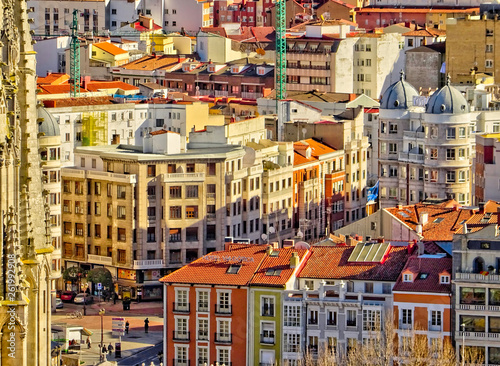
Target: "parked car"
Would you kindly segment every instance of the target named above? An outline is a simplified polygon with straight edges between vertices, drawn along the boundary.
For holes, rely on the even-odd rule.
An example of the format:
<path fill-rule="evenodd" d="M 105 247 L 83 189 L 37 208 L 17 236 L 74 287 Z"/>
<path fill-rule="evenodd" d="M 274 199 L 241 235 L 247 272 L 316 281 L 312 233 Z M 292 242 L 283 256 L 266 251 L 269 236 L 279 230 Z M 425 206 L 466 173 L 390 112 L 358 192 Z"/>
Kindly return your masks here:
<path fill-rule="evenodd" d="M 56 293 L 56 298 L 60 298 L 62 293 L 62 290 L 57 290 Z"/>
<path fill-rule="evenodd" d="M 62 301 L 68 302 L 72 302 L 76 296 L 76 293 L 73 291 L 64 291 L 63 293 L 62 291 L 61 297 L 60 297 Z"/>
<path fill-rule="evenodd" d="M 93 296 L 90 295 L 85 293 L 79 293 L 74 299 L 74 303 L 77 304 L 91 304 L 93 301 Z"/>
<path fill-rule="evenodd" d="M 62 300 L 60 298 L 56 298 L 55 305 L 56 303 L 56 309 L 59 309 L 64 307 Z"/>

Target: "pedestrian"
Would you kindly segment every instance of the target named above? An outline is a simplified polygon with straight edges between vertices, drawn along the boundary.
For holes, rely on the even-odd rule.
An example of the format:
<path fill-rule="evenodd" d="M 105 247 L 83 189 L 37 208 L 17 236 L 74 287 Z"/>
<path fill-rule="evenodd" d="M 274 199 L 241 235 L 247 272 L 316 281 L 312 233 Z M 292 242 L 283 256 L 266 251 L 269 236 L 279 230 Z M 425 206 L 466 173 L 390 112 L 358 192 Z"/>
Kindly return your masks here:
<path fill-rule="evenodd" d="M 117 300 L 117 296 L 116 292 L 114 292 L 113 297 L 113 302 L 115 305 Z"/>
<path fill-rule="evenodd" d="M 108 353 L 110 354 L 112 353 L 114 349 L 111 342 L 110 343 L 108 346 Z"/>
<path fill-rule="evenodd" d="M 83 310 L 83 315 L 86 316 L 86 306 L 84 303 Z"/>
<path fill-rule="evenodd" d="M 147 317 L 144 321 L 144 325 L 145 333 L 148 333 L 149 325 L 149 321 Z"/>
<path fill-rule="evenodd" d="M 89 350 L 91 347 L 91 341 L 90 337 L 87 337 L 87 342 L 86 340 L 87 344 Z"/>
<path fill-rule="evenodd" d="M 129 324 L 128 319 L 125 324 L 125 333 L 128 334 L 129 334 Z"/>
<path fill-rule="evenodd" d="M 103 345 L 102 348 L 102 353 L 105 354 L 107 353 L 107 349 L 105 345 Z"/>

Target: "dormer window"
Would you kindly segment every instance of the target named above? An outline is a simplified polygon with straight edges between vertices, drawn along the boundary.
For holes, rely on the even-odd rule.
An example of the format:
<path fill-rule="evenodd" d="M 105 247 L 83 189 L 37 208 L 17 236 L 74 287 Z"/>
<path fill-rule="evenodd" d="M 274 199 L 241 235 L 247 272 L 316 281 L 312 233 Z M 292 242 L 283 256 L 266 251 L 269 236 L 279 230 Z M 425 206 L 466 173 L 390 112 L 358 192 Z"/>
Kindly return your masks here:
<path fill-rule="evenodd" d="M 234 265 L 230 265 L 226 273 L 231 274 L 237 274 L 239 271 L 241 267 L 241 265 L 237 265 L 233 264 Z"/>
<path fill-rule="evenodd" d="M 403 273 L 403 282 L 413 282 L 413 274 L 409 273 L 405 273 L 404 275 Z"/>
<path fill-rule="evenodd" d="M 450 282 L 450 276 L 446 275 L 441 275 L 440 278 L 440 284 L 449 284 Z"/>
<path fill-rule="evenodd" d="M 208 71 L 212 73 L 215 72 L 215 65 L 212 64 L 208 66 Z"/>

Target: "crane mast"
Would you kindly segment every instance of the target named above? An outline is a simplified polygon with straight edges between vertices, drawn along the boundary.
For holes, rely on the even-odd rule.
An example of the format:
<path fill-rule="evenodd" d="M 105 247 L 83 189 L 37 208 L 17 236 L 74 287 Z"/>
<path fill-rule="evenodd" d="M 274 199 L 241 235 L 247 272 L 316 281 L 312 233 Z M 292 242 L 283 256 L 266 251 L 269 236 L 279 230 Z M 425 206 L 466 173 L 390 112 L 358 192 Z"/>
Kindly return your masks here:
<path fill-rule="evenodd" d="M 73 19 L 71 27 L 71 31 L 70 54 L 70 93 L 71 97 L 78 97 L 80 94 L 80 41 L 78 37 L 78 10 L 74 9 L 73 12 Z"/>
<path fill-rule="evenodd" d="M 276 17 L 275 21 L 276 25 L 276 46 L 275 87 L 275 92 L 277 116 L 277 139 L 281 141 L 281 130 L 284 122 L 283 120 L 284 116 L 283 105 L 280 101 L 285 100 L 286 88 L 286 0 L 276 0 Z"/>

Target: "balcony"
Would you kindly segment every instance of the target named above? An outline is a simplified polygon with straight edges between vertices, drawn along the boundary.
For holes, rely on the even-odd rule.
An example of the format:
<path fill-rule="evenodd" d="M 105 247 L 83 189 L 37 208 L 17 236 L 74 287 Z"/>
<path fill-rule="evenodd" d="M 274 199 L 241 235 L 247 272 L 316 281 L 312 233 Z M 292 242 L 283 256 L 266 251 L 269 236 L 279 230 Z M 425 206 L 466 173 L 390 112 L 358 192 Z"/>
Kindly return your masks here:
<path fill-rule="evenodd" d="M 188 331 L 173 331 L 173 340 L 176 341 L 185 341 L 189 342 L 190 340 L 190 332 Z"/>
<path fill-rule="evenodd" d="M 356 321 L 357 320 L 349 320 L 349 318 L 346 322 L 346 326 L 349 327 L 355 327 L 357 326 Z"/>
<path fill-rule="evenodd" d="M 232 305 L 224 305 L 216 304 L 215 307 L 215 314 L 218 315 L 232 315 Z"/>
<path fill-rule="evenodd" d="M 241 92 L 241 97 L 245 99 L 257 99 L 262 97 L 262 93 L 250 92 Z"/>
<path fill-rule="evenodd" d="M 482 311 L 486 310 L 486 305 L 484 304 L 460 304 L 457 306 L 459 310 L 469 310 L 478 311 Z M 488 310 L 490 310 L 489 308 Z"/>
<path fill-rule="evenodd" d="M 327 326 L 330 327 L 336 327 L 337 325 L 337 324 L 336 320 L 330 319 L 328 319 L 327 322 Z"/>
<path fill-rule="evenodd" d="M 204 358 L 198 358 L 197 363 L 198 366 L 204 366 L 209 365 L 208 359 Z"/>
<path fill-rule="evenodd" d="M 419 154 L 403 152 L 400 152 L 399 155 L 399 160 L 404 161 L 416 163 L 420 163 L 424 162 L 425 158 L 425 155 L 423 154 Z"/>
<path fill-rule="evenodd" d="M 172 365 L 177 366 L 190 366 L 190 360 L 180 359 L 172 359 Z"/>
<path fill-rule="evenodd" d="M 421 138 L 421 139 L 425 138 L 425 134 L 424 132 L 410 131 L 404 131 L 403 134 L 404 137 L 412 138 Z"/>
<path fill-rule="evenodd" d="M 500 275 L 490 274 L 486 276 L 483 275 L 478 273 L 471 273 L 457 272 L 455 277 L 455 281 L 479 282 L 484 283 L 496 283 L 500 282 Z"/>
<path fill-rule="evenodd" d="M 209 303 L 207 302 L 198 302 L 197 312 L 209 312 Z"/>
<path fill-rule="evenodd" d="M 97 255 L 88 254 L 87 257 L 87 262 L 94 264 L 112 265 L 112 257 L 103 256 Z"/>
<path fill-rule="evenodd" d="M 432 325 L 432 323 L 430 320 L 428 323 L 428 330 L 430 331 L 437 332 L 441 332 L 442 330 L 442 326 L 440 325 Z"/>
<path fill-rule="evenodd" d="M 190 305 L 189 303 L 185 303 L 173 302 L 173 312 L 180 313 L 189 313 L 190 311 Z"/>
<path fill-rule="evenodd" d="M 133 267 L 133 269 L 155 269 L 164 267 L 164 260 L 162 259 L 156 259 L 152 260 L 134 260 Z"/>
<path fill-rule="evenodd" d="M 412 324 L 407 322 L 403 322 L 403 321 L 401 318 L 399 321 L 399 329 L 403 329 L 408 330 L 412 329 Z"/>
<path fill-rule="evenodd" d="M 474 339 L 483 340 L 487 338 L 497 338 L 500 334 L 496 333 L 476 332 L 472 331 L 468 331 L 462 332 L 464 331 L 459 331 L 454 333 L 456 334 L 455 338 L 458 339 L 462 339 L 462 337 L 466 338 L 467 339 Z"/>
<path fill-rule="evenodd" d="M 262 316 L 270 317 L 274 317 L 274 307 L 263 307 L 261 312 Z"/>
<path fill-rule="evenodd" d="M 164 174 L 164 183 L 179 182 L 184 182 L 188 181 L 193 182 L 204 182 L 205 180 L 205 174 L 204 172 L 201 172 L 197 173 L 174 173 Z"/>
<path fill-rule="evenodd" d="M 198 329 L 197 340 L 202 341 L 208 341 L 209 337 L 208 336 L 208 331 L 204 330 L 199 330 Z"/>
<path fill-rule="evenodd" d="M 314 355 L 318 353 L 318 345 L 309 345 L 308 344 L 307 349 L 309 353 Z"/>
<path fill-rule="evenodd" d="M 310 325 L 318 325 L 318 319 L 316 318 L 309 318 L 307 323 Z"/>
<path fill-rule="evenodd" d="M 224 333 L 214 333 L 215 337 L 214 336 L 215 342 L 215 343 L 226 344 L 231 344 L 232 342 L 232 334 Z"/>
<path fill-rule="evenodd" d="M 275 343 L 275 337 L 273 336 L 265 336 L 262 334 L 260 334 L 260 342 L 261 344 L 270 345 L 274 345 Z"/>
<path fill-rule="evenodd" d="M 73 168 L 63 168 L 62 173 L 65 177 L 82 178 L 97 180 L 107 180 L 118 183 L 130 183 L 128 184 L 136 183 L 136 174 L 124 174 L 108 172 L 100 171 L 89 170 L 85 170 Z"/>

